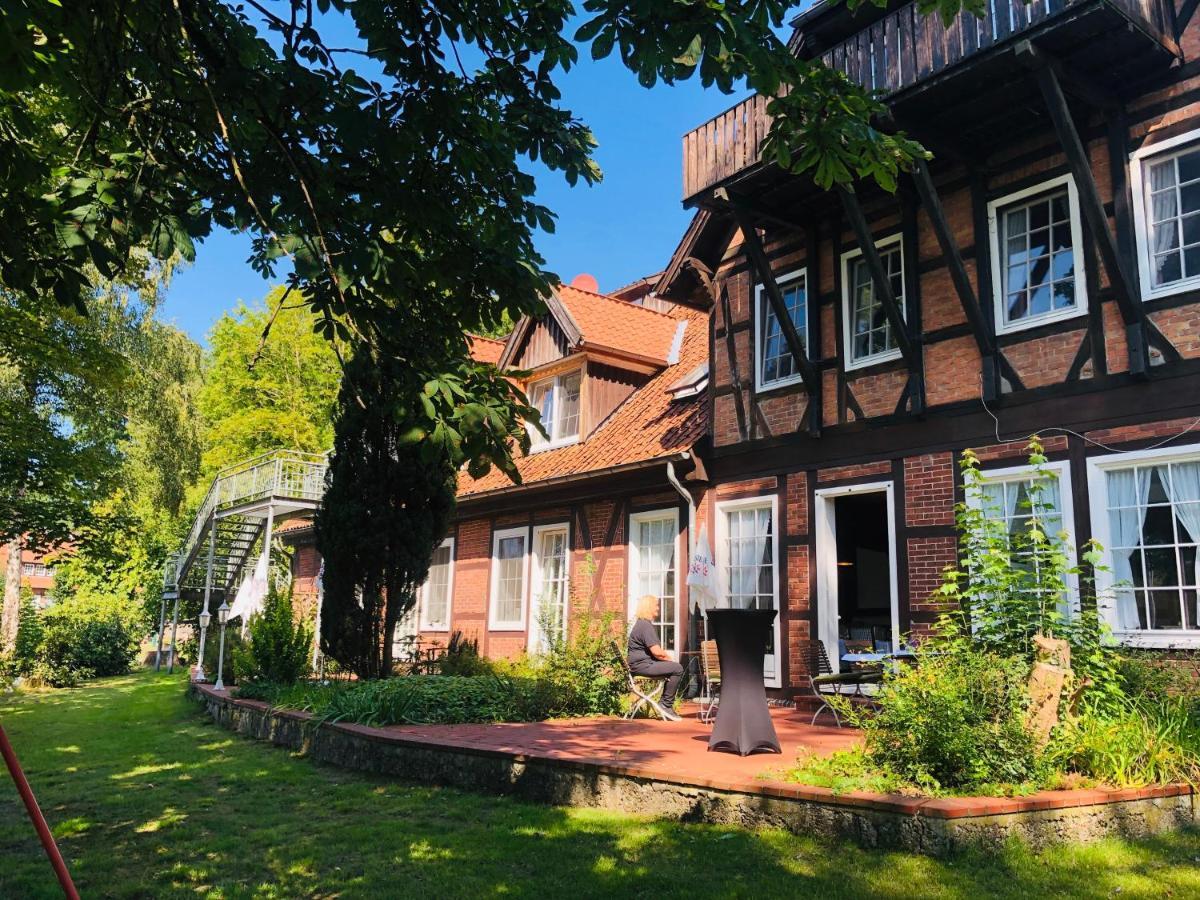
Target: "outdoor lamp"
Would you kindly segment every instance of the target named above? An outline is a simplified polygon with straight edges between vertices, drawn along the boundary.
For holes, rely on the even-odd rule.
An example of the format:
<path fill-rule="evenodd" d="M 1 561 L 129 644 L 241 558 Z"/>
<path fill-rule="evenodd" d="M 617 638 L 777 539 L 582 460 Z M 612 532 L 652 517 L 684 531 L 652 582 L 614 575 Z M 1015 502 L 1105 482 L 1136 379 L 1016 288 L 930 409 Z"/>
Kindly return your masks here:
<path fill-rule="evenodd" d="M 224 599 L 217 611 L 218 621 L 221 627 L 219 650 L 217 679 L 214 685 L 216 690 L 224 690 L 223 677 L 223 658 L 226 626 L 229 618 L 229 608 Z"/>
<path fill-rule="evenodd" d="M 198 619 L 199 627 L 203 630 L 207 630 L 207 629 L 211 623 L 211 614 L 206 610 L 199 614 Z"/>

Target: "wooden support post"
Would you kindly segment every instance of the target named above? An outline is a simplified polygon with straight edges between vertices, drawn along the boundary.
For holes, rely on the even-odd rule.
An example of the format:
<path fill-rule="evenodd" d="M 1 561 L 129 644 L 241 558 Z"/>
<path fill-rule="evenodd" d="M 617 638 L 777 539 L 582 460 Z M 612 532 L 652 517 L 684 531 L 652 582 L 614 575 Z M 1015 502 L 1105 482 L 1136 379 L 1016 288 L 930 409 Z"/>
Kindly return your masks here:
<path fill-rule="evenodd" d="M 879 299 L 889 323 L 894 339 L 909 370 L 915 389 L 911 392 L 912 412 L 921 412 L 924 408 L 924 390 L 921 377 L 921 366 L 913 343 L 909 338 L 906 322 L 900 310 L 891 287 L 890 279 L 885 269 L 856 193 L 852 188 L 839 185 L 837 190 L 871 277 L 875 294 Z"/>
<path fill-rule="evenodd" d="M 1139 289 L 1127 270 L 1105 212 L 1086 152 L 1068 108 L 1054 62 L 1026 40 L 1016 46 L 1015 53 L 1034 73 L 1078 191 L 1081 212 L 1097 245 L 1125 326 L 1130 373 L 1149 376 L 1149 368 L 1145 324 Z"/>
<path fill-rule="evenodd" d="M 819 373 L 808 357 L 804 342 L 800 337 L 787 309 L 785 300 L 771 269 L 769 262 L 753 221 L 745 212 L 735 206 L 733 212 L 743 236 L 744 243 L 753 268 L 757 273 L 772 310 L 778 320 L 782 334 L 800 373 L 808 395 L 809 434 L 819 436 L 822 421 L 820 408 L 822 393 Z M 807 302 L 812 302 L 813 293 L 810 285 L 806 283 Z"/>

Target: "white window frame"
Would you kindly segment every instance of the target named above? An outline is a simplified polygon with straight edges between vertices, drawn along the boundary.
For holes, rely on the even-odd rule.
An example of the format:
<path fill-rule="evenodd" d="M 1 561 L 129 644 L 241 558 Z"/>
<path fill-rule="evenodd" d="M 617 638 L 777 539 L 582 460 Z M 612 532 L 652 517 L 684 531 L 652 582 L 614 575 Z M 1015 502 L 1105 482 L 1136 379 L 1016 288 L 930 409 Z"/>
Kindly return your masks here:
<path fill-rule="evenodd" d="M 678 507 L 669 507 L 652 510 L 641 511 L 630 514 L 626 536 L 628 564 L 627 584 L 628 588 L 627 609 L 627 620 L 632 621 L 634 617 L 638 598 L 635 576 L 639 568 L 641 550 L 633 538 L 635 526 L 641 522 L 671 518 L 675 547 L 674 561 L 675 587 L 675 647 L 662 647 L 674 659 L 678 659 L 680 640 L 680 632 L 684 624 L 680 611 L 681 607 L 681 572 L 686 579 L 681 567 L 680 543 L 680 522 Z"/>
<path fill-rule="evenodd" d="M 528 607 L 529 573 L 531 552 L 530 529 L 526 526 L 521 526 L 494 530 L 492 544 L 488 614 L 488 627 L 490 631 L 520 632 L 525 630 Z M 500 559 L 498 555 L 500 541 L 508 538 L 521 536 L 524 541 L 524 551 L 522 559 L 522 587 L 520 600 L 521 612 L 519 620 L 503 621 L 497 618 L 497 605 L 499 598 L 499 569 Z"/>
<path fill-rule="evenodd" d="M 763 327 L 768 310 L 768 301 L 764 284 L 756 284 L 753 318 L 754 326 L 753 338 L 755 362 L 755 391 L 761 393 L 793 385 L 802 382 L 802 375 L 797 365 L 797 371 L 788 377 L 764 382 L 762 376 Z M 811 299 L 807 281 L 807 268 L 803 267 L 777 277 L 776 282 L 782 291 L 787 284 L 803 278 L 805 294 L 805 319 L 803 330 L 806 352 L 809 342 L 807 323 L 809 306 Z"/>
<path fill-rule="evenodd" d="M 1093 537 L 1103 546 L 1103 570 L 1095 572 L 1099 611 L 1108 624 L 1113 638 L 1123 645 L 1139 648 L 1179 649 L 1200 649 L 1200 629 L 1189 631 L 1181 629 L 1133 630 L 1121 628 L 1118 613 L 1112 602 L 1115 579 L 1110 548 L 1112 542 L 1108 510 L 1107 471 L 1135 465 L 1196 461 L 1200 458 L 1200 444 L 1141 451 L 1132 451 L 1090 458 L 1087 463 L 1088 490 L 1091 503 L 1090 511 Z"/>
<path fill-rule="evenodd" d="M 563 600 L 563 627 L 565 633 L 569 622 L 571 561 L 572 553 L 570 529 L 570 522 L 564 521 L 533 526 L 529 550 L 531 558 L 532 574 L 529 587 L 529 625 L 527 643 L 529 652 L 536 652 L 541 649 L 538 644 L 540 604 L 544 575 L 542 555 L 540 551 L 542 538 L 546 533 L 561 532 L 564 536 L 565 560 L 567 587 Z"/>
<path fill-rule="evenodd" d="M 1066 544 L 1068 564 L 1074 568 L 1077 563 L 1077 542 L 1074 515 L 1074 503 L 1069 461 L 1049 461 L 1041 465 L 1042 472 L 1053 475 L 1058 481 L 1061 510 L 1062 529 L 1069 535 Z M 1024 464 L 1008 467 L 981 469 L 980 474 L 982 482 L 991 484 L 1012 482 L 1031 481 L 1038 471 L 1038 467 Z M 1069 575 L 1067 579 L 1068 589 L 1068 603 L 1071 614 L 1079 613 L 1079 589 L 1077 576 Z M 974 509 L 980 509 L 980 497 L 973 494 L 966 497 L 967 504 Z"/>
<path fill-rule="evenodd" d="M 554 406 L 553 411 L 555 420 L 559 414 L 559 401 L 561 385 L 565 379 L 576 375 L 579 379 L 579 393 L 577 401 L 578 407 L 574 434 L 553 438 L 555 421 L 551 421 L 546 431 L 552 436 L 547 440 L 532 424 L 528 428 L 531 439 L 531 453 L 555 449 L 574 444 L 579 442 L 582 429 L 584 372 L 582 368 L 571 368 L 543 377 L 530 380 L 526 394 L 532 406 L 534 388 L 550 381 L 553 385 Z M 547 426 L 547 422 L 542 422 L 543 427 Z"/>
<path fill-rule="evenodd" d="M 993 289 L 995 326 L 998 334 L 1018 332 L 1053 322 L 1084 316 L 1088 313 L 1086 261 L 1077 187 L 1072 176 L 1065 174 L 989 201 L 987 210 Z M 1068 193 L 1068 212 L 1075 263 L 1074 307 L 1030 317 L 1011 323 L 1005 321 L 1006 297 L 1003 275 L 1006 240 L 1001 238 L 999 226 L 999 213 L 1001 208 L 1060 188 L 1065 185 Z"/>
<path fill-rule="evenodd" d="M 434 622 L 428 618 L 430 581 L 428 576 L 420 591 L 420 605 L 421 609 L 419 623 L 420 632 L 449 632 L 452 615 L 452 610 L 454 583 L 455 555 L 455 542 L 453 537 L 448 537 L 439 544 L 437 549 L 448 548 L 449 554 L 447 573 L 447 588 L 445 621 L 440 623 Z"/>
<path fill-rule="evenodd" d="M 1200 129 L 1195 129 L 1174 137 L 1142 147 L 1130 154 L 1130 186 L 1134 201 L 1134 227 L 1142 300 L 1155 299 L 1193 290 L 1200 287 L 1200 275 L 1157 287 L 1153 287 L 1153 255 L 1150 249 L 1150 224 L 1147 215 L 1147 202 L 1145 169 L 1148 164 L 1155 161 L 1155 157 L 1179 155 L 1187 149 L 1187 145 L 1195 144 L 1200 150 Z"/>
<path fill-rule="evenodd" d="M 843 344 L 845 350 L 844 371 L 854 371 L 901 358 L 902 354 L 899 346 L 891 350 L 866 356 L 856 360 L 854 356 L 853 329 L 853 287 L 850 276 L 855 262 L 863 255 L 863 249 L 859 247 L 846 252 L 842 255 L 841 264 L 842 268 Z M 900 244 L 900 274 L 904 285 L 906 263 L 901 233 L 879 239 L 875 244 L 876 250 L 882 252 L 890 252 L 893 245 Z M 902 320 L 907 318 L 906 302 L 899 296 L 899 306 Z"/>
<path fill-rule="evenodd" d="M 727 536 L 728 530 L 726 513 L 735 510 L 770 507 L 772 515 L 772 547 L 773 601 L 776 612 L 774 623 L 774 658 L 772 675 L 764 674 L 764 684 L 769 687 L 783 688 L 782 674 L 783 664 L 786 655 L 782 643 L 780 584 L 780 549 L 781 543 L 778 494 L 771 494 L 716 502 L 715 549 L 721 605 L 728 603 L 729 594 L 727 548 Z"/>

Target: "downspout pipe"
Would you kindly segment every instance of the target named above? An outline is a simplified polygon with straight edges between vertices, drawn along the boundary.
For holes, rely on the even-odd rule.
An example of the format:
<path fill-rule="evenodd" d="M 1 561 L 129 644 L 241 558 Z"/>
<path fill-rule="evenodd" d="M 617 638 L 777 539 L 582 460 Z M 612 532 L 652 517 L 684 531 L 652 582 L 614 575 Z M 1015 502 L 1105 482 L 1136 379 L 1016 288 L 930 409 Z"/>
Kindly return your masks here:
<path fill-rule="evenodd" d="M 676 474 L 674 460 L 667 462 L 666 472 L 668 481 L 687 503 L 688 511 L 688 540 L 687 559 L 683 568 L 684 574 L 689 570 L 695 549 L 696 539 L 695 523 L 696 515 L 696 507 L 694 499 L 690 492 L 683 487 Z M 703 624 L 702 639 L 707 639 L 707 618 L 703 603 L 701 603 L 701 613 Z M 691 459 L 690 451 L 684 451 L 681 455 L 683 460 Z M 691 614 L 691 599 L 689 590 L 689 617 Z M 683 580 L 686 586 L 686 573 Z"/>

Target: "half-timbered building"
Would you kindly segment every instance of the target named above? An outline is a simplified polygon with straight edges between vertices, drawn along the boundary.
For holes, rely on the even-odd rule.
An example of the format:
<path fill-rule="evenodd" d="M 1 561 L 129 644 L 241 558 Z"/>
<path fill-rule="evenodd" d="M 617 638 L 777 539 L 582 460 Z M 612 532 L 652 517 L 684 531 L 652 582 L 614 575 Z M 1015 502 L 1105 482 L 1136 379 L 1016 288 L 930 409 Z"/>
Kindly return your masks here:
<path fill-rule="evenodd" d="M 768 125 L 765 98 L 754 96 L 684 136 L 683 200 L 697 215 L 655 291 L 658 297 L 709 306 L 712 448 L 705 464 L 712 484 L 700 515 L 712 523 L 724 593 L 738 605 L 774 606 L 781 612 L 766 680 L 784 692 L 801 687 L 801 642 L 821 638 L 835 657 L 838 637 L 891 643 L 927 630 L 939 611 L 931 596 L 955 556 L 954 509 L 963 494 L 955 460 L 967 446 L 978 450 L 1000 512 L 1018 526 L 1026 487 L 1025 437 L 1042 434 L 1051 462 L 1053 515 L 1076 547 L 1093 536 L 1105 546 L 1109 586 L 1102 608 L 1118 639 L 1147 648 L 1200 646 L 1196 547 L 1200 537 L 1200 44 L 1196 0 L 985 0 L 982 16 L 961 15 L 948 27 L 910 2 L 857 8 L 823 1 L 796 19 L 791 48 L 802 57 L 820 59 L 885 97 L 888 128 L 906 131 L 934 153 L 891 194 L 865 182 L 833 191 L 759 160 Z"/>

